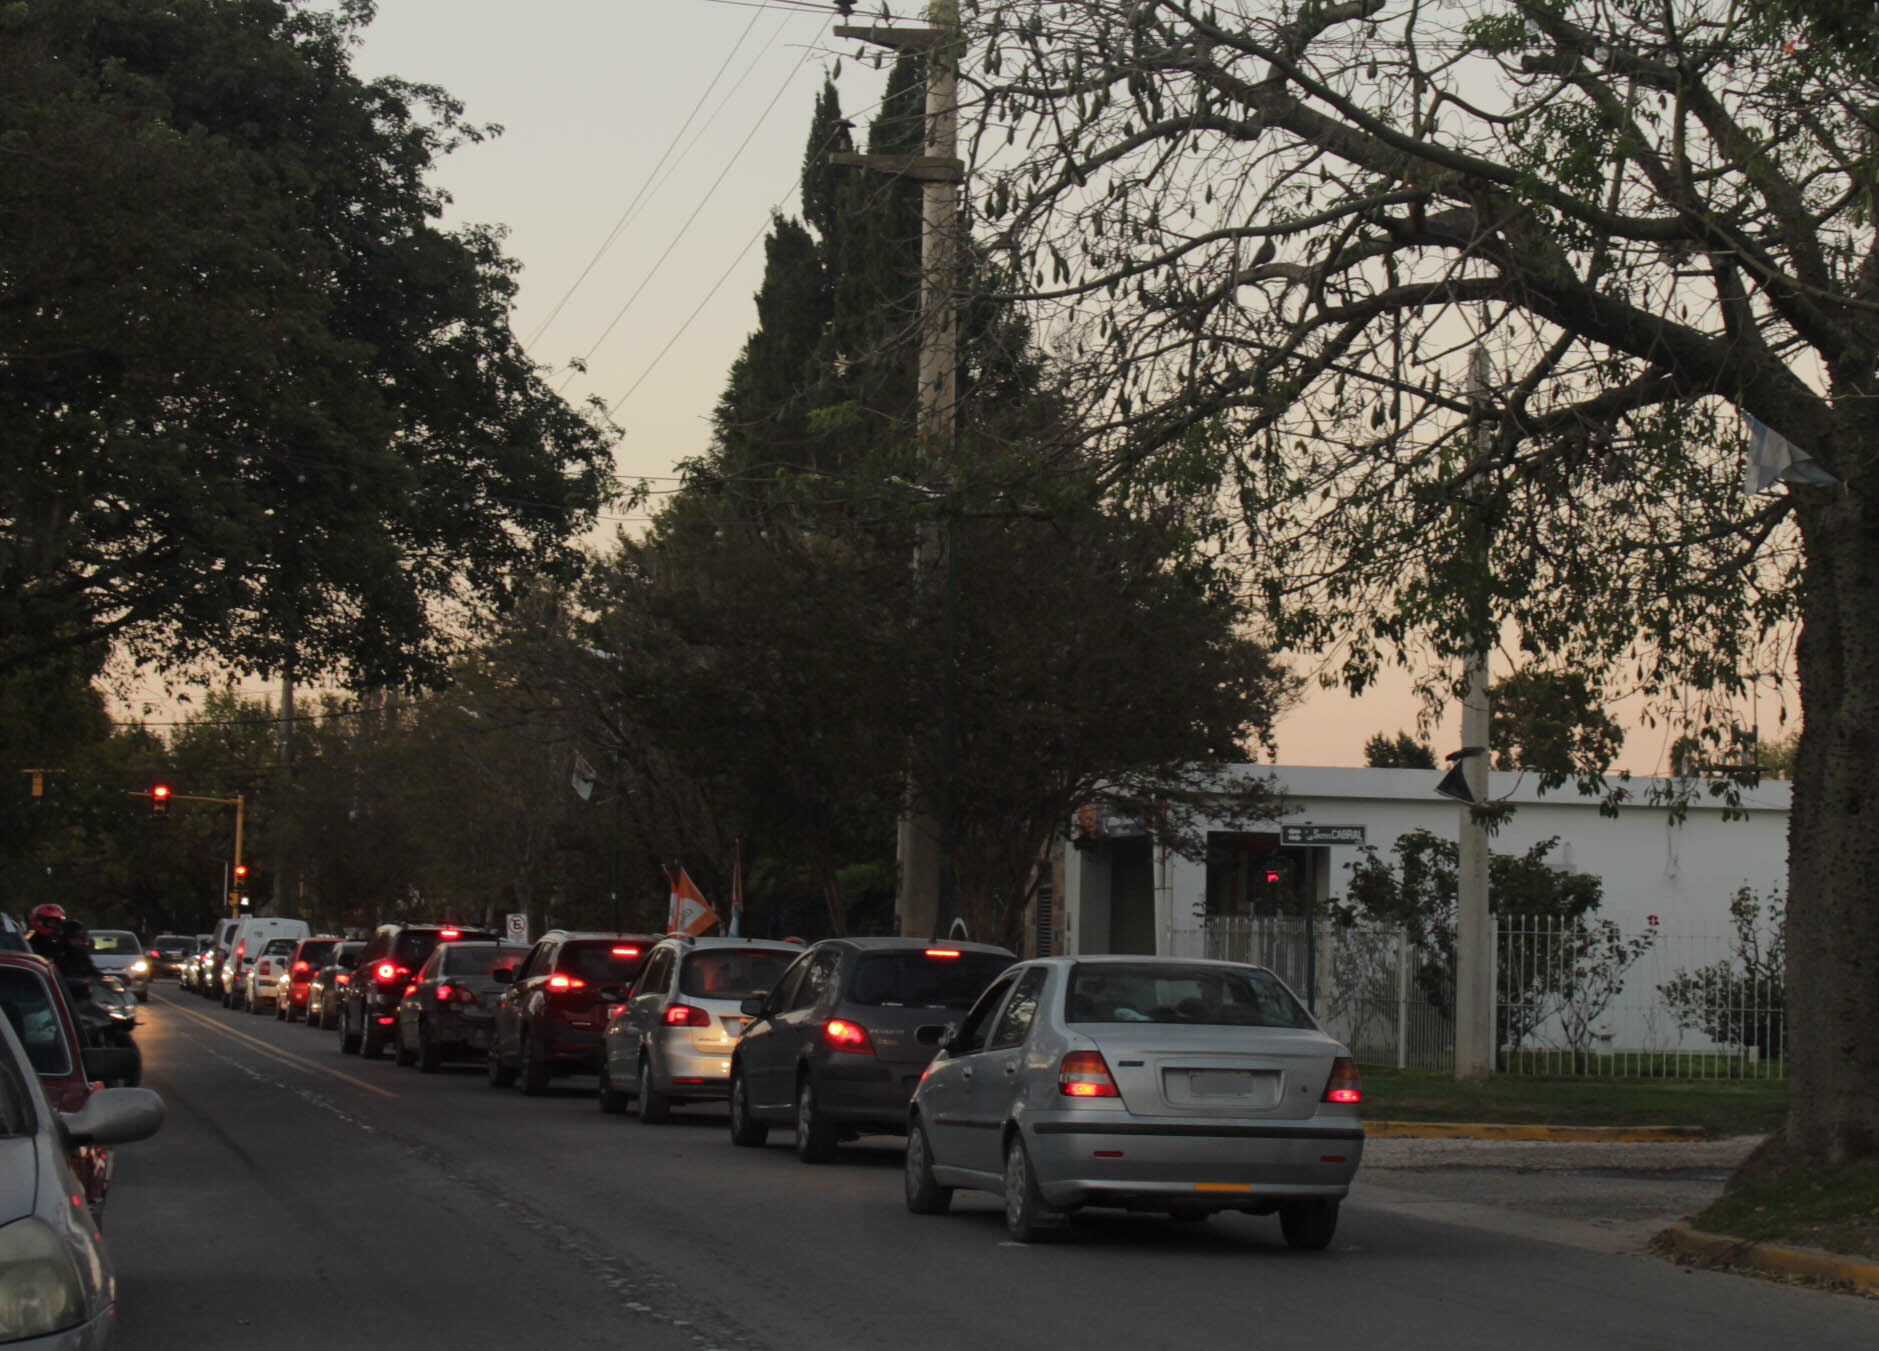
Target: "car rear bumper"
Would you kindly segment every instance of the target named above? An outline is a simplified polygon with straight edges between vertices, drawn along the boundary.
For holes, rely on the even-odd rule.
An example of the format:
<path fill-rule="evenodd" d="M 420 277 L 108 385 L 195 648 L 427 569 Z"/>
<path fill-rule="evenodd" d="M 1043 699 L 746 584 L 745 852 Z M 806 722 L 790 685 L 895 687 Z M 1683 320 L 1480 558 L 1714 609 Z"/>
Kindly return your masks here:
<path fill-rule="evenodd" d="M 815 1067 L 819 1111 L 841 1125 L 893 1133 L 904 1133 L 908 1106 L 926 1065 L 902 1064 L 870 1056 L 833 1053 Z"/>
<path fill-rule="evenodd" d="M 564 1024 L 553 1024 L 550 1030 L 546 1048 L 548 1057 L 557 1068 L 587 1073 L 598 1073 L 604 1051 L 602 1029 L 575 1028 Z"/>
<path fill-rule="evenodd" d="M 1293 1198 L 1337 1199 L 1345 1196 L 1362 1159 L 1365 1133 L 1355 1119 L 1272 1122 L 1225 1121 L 1218 1119 L 1121 1117 L 1105 1121 L 1084 1113 L 1032 1113 L 1021 1124 L 1044 1197 L 1051 1205 L 1126 1204 L 1237 1209 Z"/>
<path fill-rule="evenodd" d="M 494 1024 L 493 1015 L 487 1014 L 477 1017 L 455 1012 L 445 1012 L 440 1009 L 427 1015 L 434 1041 L 442 1045 L 486 1052 L 489 1048 Z"/>
<path fill-rule="evenodd" d="M 658 1086 L 672 1096 L 694 1100 L 717 1100 L 728 1096 L 730 1064 L 730 1044 L 722 1052 L 702 1051 L 689 1044 L 678 1044 L 678 1037 L 674 1036 L 659 1047 L 653 1062 L 665 1081 Z"/>

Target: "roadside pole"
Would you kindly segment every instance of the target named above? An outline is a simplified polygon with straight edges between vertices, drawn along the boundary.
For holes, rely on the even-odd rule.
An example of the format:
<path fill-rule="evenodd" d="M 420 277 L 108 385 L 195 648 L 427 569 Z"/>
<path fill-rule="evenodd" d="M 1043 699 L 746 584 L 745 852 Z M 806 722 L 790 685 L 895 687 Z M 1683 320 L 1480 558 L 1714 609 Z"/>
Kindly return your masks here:
<path fill-rule="evenodd" d="M 964 174 L 957 147 L 957 83 L 959 24 L 957 0 L 931 0 L 925 25 L 837 25 L 833 35 L 926 56 L 926 130 L 923 156 L 832 153 L 831 163 L 870 169 L 920 181 L 923 186 L 921 333 L 919 360 L 919 437 L 925 466 L 951 488 L 957 393 L 958 190 Z M 897 920 L 901 935 L 946 937 L 958 913 L 953 883 L 950 770 L 942 769 L 933 807 L 911 803 L 899 819 L 897 846 L 899 873 Z M 948 522 L 922 525 L 916 546 L 915 569 L 923 587 L 946 586 L 946 669 L 942 671 L 942 763 L 951 766 L 953 626 L 956 622 L 956 503 L 948 503 Z"/>
<path fill-rule="evenodd" d="M 1460 763 L 1472 802 L 1460 806 L 1458 846 L 1458 922 L 1456 976 L 1456 1079 L 1466 1082 L 1481 1081 L 1493 1073 L 1495 1014 L 1492 974 L 1492 932 L 1488 890 L 1488 837 L 1486 827 L 1475 818 L 1474 805 L 1487 801 L 1491 718 L 1489 699 L 1491 622 L 1488 573 L 1488 525 L 1479 482 L 1465 497 L 1461 509 L 1469 514 L 1469 549 L 1474 553 L 1469 607 L 1472 638 L 1476 645 L 1466 658 L 1461 732 L 1463 753 Z M 1478 346 L 1470 354 L 1469 391 L 1476 466 L 1484 465 L 1492 442 L 1488 389 L 1491 370 L 1486 349 Z"/>

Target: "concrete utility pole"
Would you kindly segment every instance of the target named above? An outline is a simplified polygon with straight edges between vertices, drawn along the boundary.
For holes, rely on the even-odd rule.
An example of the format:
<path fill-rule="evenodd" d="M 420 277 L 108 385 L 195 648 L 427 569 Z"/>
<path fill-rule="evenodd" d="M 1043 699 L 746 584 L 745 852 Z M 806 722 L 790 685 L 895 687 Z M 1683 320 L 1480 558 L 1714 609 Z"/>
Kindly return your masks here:
<path fill-rule="evenodd" d="M 1493 981 L 1493 932 L 1489 904 L 1488 830 L 1474 818 L 1472 803 L 1460 807 L 1458 863 L 1458 906 L 1456 1020 L 1456 1078 L 1470 1083 L 1487 1078 L 1493 1071 L 1496 1015 Z M 1487 801 L 1491 715 L 1489 700 L 1490 635 L 1488 526 L 1483 505 L 1472 492 L 1463 507 L 1471 513 L 1469 547 L 1474 556 L 1471 572 L 1473 592 L 1469 602 L 1470 621 L 1477 646 L 1466 659 L 1462 722 L 1463 756 L 1459 762 L 1474 804 Z M 1476 466 L 1484 465 L 1493 443 L 1489 398 L 1490 362 L 1485 349 L 1477 346 L 1470 354 L 1469 391 Z"/>
<path fill-rule="evenodd" d="M 920 156 L 835 153 L 830 162 L 874 169 L 923 183 L 922 316 L 919 361 L 919 433 L 924 461 L 934 478 L 950 482 L 956 430 L 959 188 L 965 173 L 957 149 L 957 74 L 960 25 L 956 0 L 932 0 L 924 27 L 879 24 L 835 27 L 834 36 L 870 42 L 898 52 L 925 54 L 927 79 L 925 153 Z M 909 936 L 944 936 L 958 915 L 953 883 L 950 772 L 941 771 L 944 782 L 936 786 L 937 810 L 912 806 L 900 819 L 898 830 L 899 892 L 897 911 L 899 932 Z M 914 565 L 922 580 L 933 585 L 952 565 L 953 547 L 942 524 L 934 523 L 922 528 Z M 945 673 L 942 760 L 951 764 L 951 669 Z M 946 661 L 953 660 L 949 630 Z M 953 622 L 949 592 L 948 625 Z"/>

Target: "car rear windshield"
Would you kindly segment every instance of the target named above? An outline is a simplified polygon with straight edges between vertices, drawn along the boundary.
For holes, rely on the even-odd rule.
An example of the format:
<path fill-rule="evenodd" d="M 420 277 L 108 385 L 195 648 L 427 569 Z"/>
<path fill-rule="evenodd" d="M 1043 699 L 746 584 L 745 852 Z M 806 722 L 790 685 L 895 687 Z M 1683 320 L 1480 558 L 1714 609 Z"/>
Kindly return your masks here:
<path fill-rule="evenodd" d="M 487 976 L 500 967 L 514 968 L 527 952 L 526 948 L 500 944 L 475 943 L 452 946 L 443 958 L 443 974 L 458 976 Z"/>
<path fill-rule="evenodd" d="M 141 946 L 136 935 L 126 931 L 97 930 L 90 932 L 89 937 L 93 954 L 99 956 L 114 956 L 141 953 Z"/>
<path fill-rule="evenodd" d="M 854 1003 L 879 1007 L 968 1008 L 999 973 L 1012 964 L 1012 957 L 992 953 L 962 952 L 955 956 L 932 956 L 921 950 L 866 954 L 857 963 L 846 998 Z"/>
<path fill-rule="evenodd" d="M 298 949 L 297 961 L 305 961 L 310 967 L 317 968 L 332 960 L 331 955 L 337 944 L 337 940 L 304 941 Z"/>
<path fill-rule="evenodd" d="M 289 938 L 269 940 L 261 954 L 265 956 L 284 956 L 292 954 L 298 945 L 298 940 Z"/>
<path fill-rule="evenodd" d="M 330 959 L 331 963 L 347 969 L 355 966 L 365 946 L 364 941 L 348 941 L 340 944 L 334 951 Z"/>
<path fill-rule="evenodd" d="M 739 999 L 768 992 L 800 952 L 757 949 L 718 948 L 691 952 L 681 970 L 679 986 L 681 994 L 700 998 Z"/>
<path fill-rule="evenodd" d="M 427 928 L 423 929 L 408 929 L 395 938 L 392 954 L 393 960 L 414 970 L 422 966 L 440 942 L 454 940 L 459 937 L 474 939 L 491 938 L 496 936 L 485 931 Z M 451 934 L 451 940 L 445 940 L 445 933 Z"/>
<path fill-rule="evenodd" d="M 61 1075 L 70 1073 L 73 1067 L 58 1009 L 53 1005 L 51 992 L 45 981 L 35 972 L 15 967 L 0 966 L 0 1006 L 23 1046 L 34 1070 L 43 1075 Z"/>
<path fill-rule="evenodd" d="M 159 937 L 152 946 L 160 953 L 166 956 L 191 953 L 197 950 L 196 940 L 185 938 L 165 938 Z"/>
<path fill-rule="evenodd" d="M 1272 973 L 1256 968 L 1158 962 L 1154 963 L 1087 963 L 1075 965 L 1066 993 L 1065 1020 L 1075 1023 L 1149 1023 L 1306 1028 L 1315 1026 L 1306 1012 Z"/>
<path fill-rule="evenodd" d="M 645 945 L 633 942 L 600 940 L 585 940 L 565 943 L 560 950 L 556 963 L 556 970 L 561 973 L 579 976 L 590 984 L 616 984 L 629 983 L 637 973 L 644 957 Z"/>

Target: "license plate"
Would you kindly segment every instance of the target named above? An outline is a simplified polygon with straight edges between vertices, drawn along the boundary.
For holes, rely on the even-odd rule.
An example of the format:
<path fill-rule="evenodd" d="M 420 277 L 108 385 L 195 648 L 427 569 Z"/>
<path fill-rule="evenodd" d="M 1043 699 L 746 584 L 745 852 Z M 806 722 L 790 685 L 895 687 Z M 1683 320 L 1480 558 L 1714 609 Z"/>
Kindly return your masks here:
<path fill-rule="evenodd" d="M 1188 1090 L 1194 1097 L 1242 1097 L 1248 1095 L 1252 1088 L 1252 1074 L 1246 1071 L 1216 1070 L 1196 1070 L 1188 1072 Z"/>

